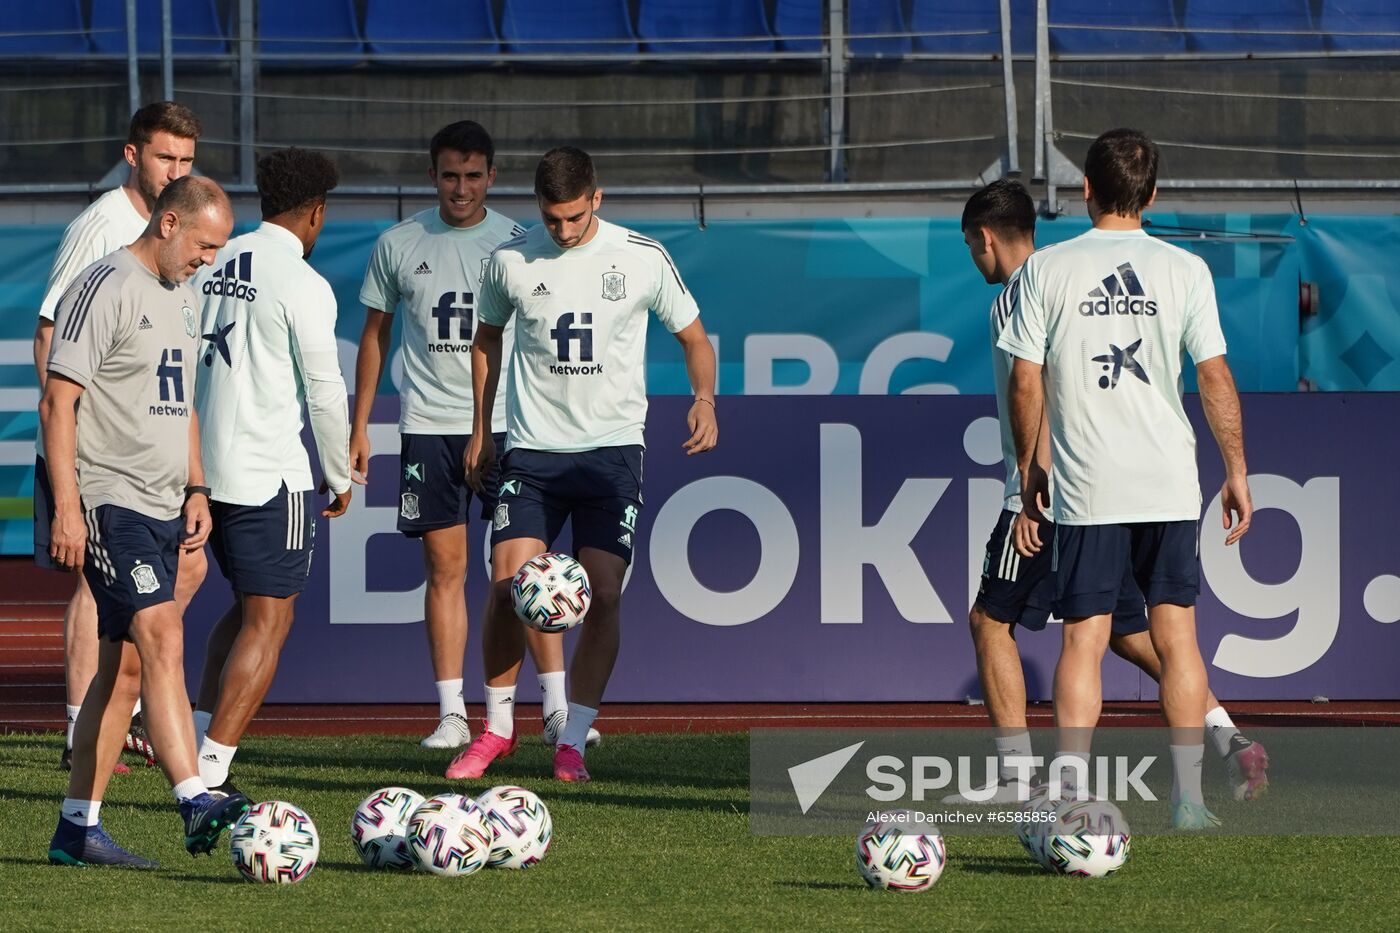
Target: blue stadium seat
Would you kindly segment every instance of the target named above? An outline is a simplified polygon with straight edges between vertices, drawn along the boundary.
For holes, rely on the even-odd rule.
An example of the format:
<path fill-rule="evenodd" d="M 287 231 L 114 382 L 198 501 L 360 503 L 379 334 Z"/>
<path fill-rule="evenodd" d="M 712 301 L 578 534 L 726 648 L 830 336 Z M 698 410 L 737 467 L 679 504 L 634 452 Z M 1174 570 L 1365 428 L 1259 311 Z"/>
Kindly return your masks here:
<path fill-rule="evenodd" d="M 0 37 L 0 56 L 37 56 L 63 54 L 82 54 L 90 51 L 79 0 L 52 0 L 44 3 L 17 3 L 8 5 L 0 32 L 15 33 L 66 33 L 62 35 L 32 35 Z"/>
<path fill-rule="evenodd" d="M 999 4 L 988 0 L 913 0 L 910 21 L 911 32 L 918 33 L 982 31 L 980 34 L 955 36 L 914 36 L 915 52 L 935 54 L 1000 54 L 1002 50 Z M 1035 36 L 1035 0 L 1011 0 L 1013 54 L 1030 54 L 1034 52 Z"/>
<path fill-rule="evenodd" d="M 827 33 L 827 5 L 825 0 L 777 0 L 774 16 L 774 32 L 779 38 L 779 51 L 792 52 L 817 52 L 823 49 L 823 38 Z"/>
<path fill-rule="evenodd" d="M 1377 35 L 1341 35 L 1337 33 L 1375 33 L 1379 32 L 1400 33 L 1400 7 L 1395 0 L 1323 0 L 1319 24 L 1334 49 L 1348 51 L 1400 50 L 1400 35 L 1381 36 Z"/>
<path fill-rule="evenodd" d="M 1309 0 L 1187 0 L 1183 24 L 1188 30 L 1217 29 L 1238 31 L 1209 33 L 1190 32 L 1190 43 L 1193 50 L 1215 53 L 1322 51 L 1324 38 L 1315 29 L 1309 9 Z M 1300 33 L 1295 35 L 1259 34 L 1260 29 Z"/>
<path fill-rule="evenodd" d="M 678 54 L 691 53 L 772 52 L 774 45 L 763 0 L 641 0 L 638 12 L 637 33 L 646 43 L 646 51 Z M 757 41 L 722 41 L 737 37 L 768 37 Z M 654 41 L 669 39 L 687 39 L 696 41 L 679 42 Z"/>
<path fill-rule="evenodd" d="M 1134 54 L 1151 55 L 1185 51 L 1186 40 L 1183 32 L 1129 31 L 1114 29 L 1055 29 L 1055 24 L 1107 27 L 1158 27 L 1171 29 L 1178 26 L 1172 0 L 1051 0 L 1049 5 L 1050 39 L 1052 52 L 1075 54 Z"/>
<path fill-rule="evenodd" d="M 511 52 L 541 54 L 606 54 L 636 53 L 639 48 L 632 26 L 627 0 L 505 0 L 501 22 L 501 33 Z M 582 40 L 623 40 L 627 41 L 591 42 Z M 555 40 L 542 43 L 529 40 Z"/>
<path fill-rule="evenodd" d="M 353 0 L 259 0 L 257 14 L 259 40 L 255 47 L 258 56 L 275 55 L 281 57 L 267 62 L 275 66 L 312 67 L 346 67 L 358 64 L 362 59 L 364 48 Z M 336 57 L 314 58 L 309 56 L 332 56 Z"/>
<path fill-rule="evenodd" d="M 218 55 L 227 53 L 229 46 L 213 0 L 183 0 L 171 4 L 172 36 L 198 36 L 207 38 L 173 38 L 173 52 L 178 56 Z M 92 42 L 98 53 L 124 55 L 127 51 L 126 18 L 126 0 L 93 0 L 91 11 Z M 158 54 L 161 50 L 161 0 L 137 0 L 137 47 L 140 54 Z"/>
<path fill-rule="evenodd" d="M 463 56 L 496 55 L 500 52 L 499 36 L 496 29 L 490 0 L 368 0 L 365 10 L 364 36 L 370 52 L 383 56 L 415 54 L 459 55 Z M 451 63 L 403 59 L 402 63 L 429 65 Z"/>
<path fill-rule="evenodd" d="M 890 56 L 895 58 L 911 51 L 912 45 L 911 39 L 904 35 L 875 38 L 878 34 L 908 33 L 910 29 L 905 20 L 901 0 L 851 0 L 848 4 L 848 33 L 853 36 L 871 35 L 871 38 L 853 38 L 849 40 L 849 48 L 852 56 L 865 58 Z"/>

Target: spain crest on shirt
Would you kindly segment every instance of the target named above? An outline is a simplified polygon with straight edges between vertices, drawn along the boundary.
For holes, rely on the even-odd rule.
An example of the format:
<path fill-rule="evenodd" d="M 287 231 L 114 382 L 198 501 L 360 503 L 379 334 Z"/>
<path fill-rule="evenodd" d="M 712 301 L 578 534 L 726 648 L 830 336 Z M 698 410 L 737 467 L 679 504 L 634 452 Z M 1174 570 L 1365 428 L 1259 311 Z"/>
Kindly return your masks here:
<path fill-rule="evenodd" d="M 615 271 L 611 271 L 602 274 L 602 298 L 613 301 L 619 301 L 626 298 L 625 283 L 625 274 Z"/>

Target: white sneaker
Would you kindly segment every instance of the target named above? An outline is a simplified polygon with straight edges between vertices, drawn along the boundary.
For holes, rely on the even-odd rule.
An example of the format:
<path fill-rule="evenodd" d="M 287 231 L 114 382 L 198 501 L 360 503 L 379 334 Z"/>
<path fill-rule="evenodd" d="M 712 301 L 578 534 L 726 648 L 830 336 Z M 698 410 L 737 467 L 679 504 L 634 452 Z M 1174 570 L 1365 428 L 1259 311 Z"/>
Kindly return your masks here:
<path fill-rule="evenodd" d="M 468 721 L 464 716 L 454 712 L 443 716 L 433 733 L 421 740 L 420 745 L 426 748 L 446 749 L 465 746 L 470 742 L 471 736 Z"/>
<path fill-rule="evenodd" d="M 541 738 L 544 745 L 553 748 L 557 745 L 567 722 L 567 712 L 563 710 L 557 710 L 544 720 Z M 594 728 L 590 727 L 588 731 L 585 744 L 585 748 L 592 748 L 601 744 L 601 734 Z"/>
<path fill-rule="evenodd" d="M 1011 779 L 999 781 L 995 786 L 995 791 L 989 796 L 982 796 L 990 787 L 983 788 L 977 792 L 980 799 L 973 799 L 960 793 L 955 793 L 942 798 L 941 803 L 952 805 L 990 805 L 1016 803 L 1022 803 L 1030 799 L 1031 791 L 1029 784 Z"/>

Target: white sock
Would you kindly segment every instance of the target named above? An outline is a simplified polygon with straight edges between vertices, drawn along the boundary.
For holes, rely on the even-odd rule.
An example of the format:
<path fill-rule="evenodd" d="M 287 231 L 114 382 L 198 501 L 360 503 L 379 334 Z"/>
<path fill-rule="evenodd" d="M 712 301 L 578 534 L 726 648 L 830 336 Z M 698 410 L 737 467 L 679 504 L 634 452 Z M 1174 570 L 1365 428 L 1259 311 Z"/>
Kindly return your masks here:
<path fill-rule="evenodd" d="M 65 745 L 66 749 L 71 750 L 73 746 L 73 737 L 77 720 L 82 706 L 66 705 L 66 717 L 67 719 Z"/>
<path fill-rule="evenodd" d="M 503 738 L 511 738 L 513 734 L 513 702 L 516 689 L 514 685 L 497 688 L 486 685 L 485 690 L 487 721 L 487 730 Z"/>
<path fill-rule="evenodd" d="M 1089 793 L 1089 785 L 1092 778 L 1090 767 L 1091 752 L 1087 751 L 1078 751 L 1058 750 L 1055 754 L 1055 758 L 1063 758 L 1067 761 L 1051 772 L 1052 783 L 1057 777 L 1061 783 L 1061 795 L 1065 798 L 1086 799 Z M 1077 769 L 1069 763 L 1075 759 L 1083 762 L 1082 775 L 1084 782 L 1080 783 L 1081 773 L 1076 773 Z"/>
<path fill-rule="evenodd" d="M 1008 763 L 1008 759 L 1017 758 L 1029 759 L 1032 754 L 1032 744 L 1028 729 L 1011 735 L 998 736 L 994 739 L 997 751 L 999 778 L 1004 781 L 1017 779 L 1019 775 L 1025 774 L 1025 780 L 1029 782 L 1032 771 L 1029 761 L 1024 762 L 1024 769 L 1020 769 Z"/>
<path fill-rule="evenodd" d="M 1170 745 L 1173 775 L 1173 786 L 1171 798 L 1173 808 L 1182 801 L 1204 806 L 1201 784 L 1204 744 L 1193 745 Z"/>
<path fill-rule="evenodd" d="M 185 802 L 208 792 L 208 787 L 198 775 L 177 783 L 172 789 L 177 802 Z"/>
<path fill-rule="evenodd" d="M 1228 755 L 1231 750 L 1231 744 L 1235 736 L 1242 735 L 1223 706 L 1218 706 L 1206 713 L 1205 718 L 1206 733 L 1218 753 L 1222 758 Z"/>
<path fill-rule="evenodd" d="M 140 714 L 142 710 L 142 704 L 139 695 L 136 700 L 133 708 L 132 715 L 134 717 Z"/>
<path fill-rule="evenodd" d="M 566 689 L 566 675 L 564 671 L 538 673 L 538 680 L 543 698 L 542 718 L 547 721 L 553 713 L 567 710 L 568 704 Z"/>
<path fill-rule="evenodd" d="M 568 706 L 568 720 L 559 742 L 560 746 L 571 745 L 582 755 L 585 751 L 587 735 L 598 713 L 597 709 L 570 702 Z"/>
<path fill-rule="evenodd" d="M 89 827 L 98 825 L 100 821 L 99 817 L 101 801 L 85 800 L 66 798 L 62 802 L 61 813 L 63 819 L 80 826 Z"/>
<path fill-rule="evenodd" d="M 439 717 L 443 718 L 452 713 L 456 713 L 466 719 L 466 710 L 463 695 L 463 678 L 435 681 L 439 704 Z"/>
<path fill-rule="evenodd" d="M 228 781 L 229 768 L 237 750 L 237 746 L 227 746 L 214 741 L 206 735 L 199 748 L 198 762 L 200 778 L 207 787 L 216 787 Z"/>
<path fill-rule="evenodd" d="M 212 712 L 205 711 L 196 709 L 193 714 L 193 718 L 195 734 L 195 746 L 197 750 L 203 743 L 212 719 Z"/>

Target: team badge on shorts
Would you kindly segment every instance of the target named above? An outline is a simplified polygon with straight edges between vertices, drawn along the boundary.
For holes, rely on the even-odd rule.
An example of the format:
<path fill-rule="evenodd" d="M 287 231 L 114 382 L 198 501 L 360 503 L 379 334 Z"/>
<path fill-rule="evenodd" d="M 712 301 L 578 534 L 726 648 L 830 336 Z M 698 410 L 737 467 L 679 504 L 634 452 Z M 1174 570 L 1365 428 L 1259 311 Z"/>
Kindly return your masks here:
<path fill-rule="evenodd" d="M 419 497 L 413 493 L 403 493 L 401 496 L 401 504 L 400 513 L 403 518 L 411 521 L 416 520 L 420 517 Z"/>
<path fill-rule="evenodd" d="M 613 301 L 619 301 L 626 298 L 625 283 L 625 274 L 613 271 L 602 274 L 602 298 Z"/>
<path fill-rule="evenodd" d="M 185 330 L 189 337 L 194 338 L 198 336 L 198 329 L 194 310 L 187 306 L 182 306 L 182 312 Z"/>
<path fill-rule="evenodd" d="M 155 592 L 161 587 L 151 564 L 138 562 L 130 572 L 136 587 L 138 594 L 145 595 Z"/>
<path fill-rule="evenodd" d="M 508 504 L 502 503 L 497 506 L 494 515 L 494 529 L 498 531 L 508 527 L 510 523 L 509 515 Z"/>

